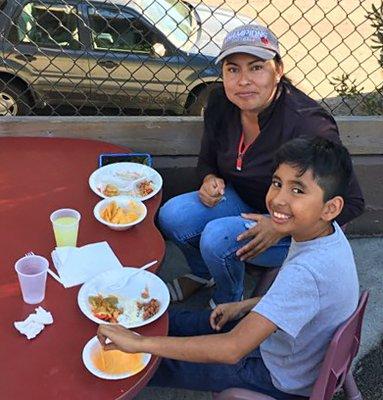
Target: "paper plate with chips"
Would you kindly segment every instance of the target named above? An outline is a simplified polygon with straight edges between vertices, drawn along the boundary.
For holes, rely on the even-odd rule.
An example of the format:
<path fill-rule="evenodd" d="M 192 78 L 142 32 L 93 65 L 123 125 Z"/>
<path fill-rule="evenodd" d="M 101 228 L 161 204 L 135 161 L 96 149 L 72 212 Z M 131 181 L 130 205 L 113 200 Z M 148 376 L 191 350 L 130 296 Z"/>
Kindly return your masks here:
<path fill-rule="evenodd" d="M 111 229 L 120 231 L 128 229 L 143 221 L 147 214 L 147 208 L 143 202 L 133 197 L 127 196 L 117 196 L 101 200 L 94 208 L 94 215 L 97 220 Z"/>
<path fill-rule="evenodd" d="M 111 197 L 123 195 L 127 195 L 135 198 L 139 200 L 144 201 L 154 196 L 161 190 L 163 182 L 161 175 L 157 171 L 150 167 L 142 164 L 129 162 L 120 162 L 107 165 L 96 170 L 89 176 L 89 183 L 90 187 L 96 194 L 105 199 Z"/>

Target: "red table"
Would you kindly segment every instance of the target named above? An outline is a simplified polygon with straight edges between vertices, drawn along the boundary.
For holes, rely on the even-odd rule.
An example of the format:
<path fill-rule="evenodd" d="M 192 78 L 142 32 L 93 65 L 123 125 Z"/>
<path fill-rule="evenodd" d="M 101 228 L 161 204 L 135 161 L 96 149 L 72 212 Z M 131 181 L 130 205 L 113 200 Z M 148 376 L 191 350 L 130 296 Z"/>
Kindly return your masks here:
<path fill-rule="evenodd" d="M 78 245 L 107 240 L 123 265 L 138 266 L 155 259 L 162 262 L 165 250 L 164 240 L 154 225 L 154 217 L 162 199 L 160 193 L 147 201 L 148 215 L 142 223 L 128 231 L 116 232 L 99 223 L 93 216 L 93 207 L 101 199 L 89 189 L 88 178 L 97 167 L 98 155 L 104 152 L 127 152 L 126 148 L 98 141 L 75 139 L 41 138 L 0 138 L 0 237 L 1 243 L 0 262 L 0 307 L 1 313 L 0 336 L 0 397 L 8 400 L 31 399 L 41 400 L 48 399 L 102 399 L 133 398 L 152 376 L 159 362 L 158 357 L 153 357 L 145 370 L 131 378 L 115 381 L 106 381 L 93 376 L 86 369 L 81 359 L 82 350 L 87 341 L 96 334 L 97 325 L 82 314 L 77 304 L 77 294 L 80 286 L 65 289 L 48 275 L 45 299 L 40 305 L 53 314 L 54 324 L 46 327 L 36 338 L 29 341 L 14 328 L 13 321 L 25 319 L 37 306 L 25 304 L 22 299 L 14 267 L 15 261 L 29 251 L 45 256 L 51 262 L 50 252 L 54 249 L 55 243 L 49 216 L 55 209 L 68 207 L 78 209 L 82 215 L 80 225 Z M 138 329 L 139 333 L 150 335 L 167 335 L 168 318 L 166 314 L 153 323 Z M 160 264 L 150 269 L 155 272 Z"/>

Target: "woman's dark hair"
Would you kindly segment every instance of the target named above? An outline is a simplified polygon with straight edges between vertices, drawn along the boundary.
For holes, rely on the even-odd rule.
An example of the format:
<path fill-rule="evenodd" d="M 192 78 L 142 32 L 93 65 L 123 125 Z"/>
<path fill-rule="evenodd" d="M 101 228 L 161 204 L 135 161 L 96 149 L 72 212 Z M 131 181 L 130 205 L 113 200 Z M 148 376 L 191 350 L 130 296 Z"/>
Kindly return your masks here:
<path fill-rule="evenodd" d="M 342 144 L 336 143 L 321 137 L 303 137 L 294 139 L 285 143 L 277 152 L 275 158 L 275 169 L 282 164 L 287 164 L 292 166 L 299 171 L 299 176 L 301 176 L 307 171 L 312 171 L 313 177 L 324 193 L 324 202 L 336 196 L 342 196 L 344 199 L 350 181 L 352 170 L 352 164 L 350 155 L 348 151 Z"/>
<path fill-rule="evenodd" d="M 278 66 L 282 66 L 283 64 L 282 58 L 277 54 L 276 54 L 274 58 L 274 60 L 277 65 Z M 289 83 L 287 84 L 293 85 L 292 80 L 284 74 L 283 75 L 281 79 L 281 82 Z"/>

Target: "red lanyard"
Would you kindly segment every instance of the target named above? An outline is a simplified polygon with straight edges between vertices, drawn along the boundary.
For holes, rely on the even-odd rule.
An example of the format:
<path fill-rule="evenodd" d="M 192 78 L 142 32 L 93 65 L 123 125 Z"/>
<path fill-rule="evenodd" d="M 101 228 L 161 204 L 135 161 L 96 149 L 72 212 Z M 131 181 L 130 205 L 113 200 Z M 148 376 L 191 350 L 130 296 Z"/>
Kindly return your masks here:
<path fill-rule="evenodd" d="M 249 147 L 253 142 L 253 141 L 246 145 L 244 145 L 244 135 L 242 131 L 240 141 L 238 148 L 236 164 L 236 169 L 239 171 L 243 170 L 242 169 L 243 157 L 245 153 Z"/>

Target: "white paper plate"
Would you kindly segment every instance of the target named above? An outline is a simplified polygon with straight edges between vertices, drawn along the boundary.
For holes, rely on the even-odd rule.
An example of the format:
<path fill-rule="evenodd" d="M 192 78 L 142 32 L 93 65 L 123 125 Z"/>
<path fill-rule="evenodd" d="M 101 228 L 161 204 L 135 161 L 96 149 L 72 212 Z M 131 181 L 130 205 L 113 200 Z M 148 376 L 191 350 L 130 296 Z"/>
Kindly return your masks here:
<path fill-rule="evenodd" d="M 139 163 L 123 162 L 106 165 L 96 170 L 89 176 L 89 184 L 91 189 L 99 196 L 103 198 L 107 198 L 102 191 L 106 184 L 110 183 L 119 186 L 119 182 L 123 182 L 127 184 L 136 178 L 133 177 L 145 177 L 153 183 L 153 191 L 146 196 L 141 196 L 133 192 L 121 192 L 121 195 L 128 195 L 142 201 L 149 199 L 158 193 L 162 187 L 163 181 L 161 176 L 157 171 L 150 167 Z"/>
<path fill-rule="evenodd" d="M 96 335 L 86 343 L 84 347 L 82 354 L 82 358 L 85 366 L 92 374 L 100 378 L 110 380 L 115 380 L 127 378 L 136 374 L 142 371 L 147 365 L 151 359 L 151 355 L 147 353 L 143 353 L 143 365 L 141 369 L 133 372 L 127 372 L 119 374 L 109 374 L 96 368 L 92 360 L 92 356 L 97 350 L 101 349 L 101 345 L 98 340 Z"/>
<path fill-rule="evenodd" d="M 136 271 L 136 268 L 124 267 L 126 268 L 109 270 L 100 274 L 83 284 L 78 293 L 78 304 L 81 310 L 88 318 L 97 323 L 108 323 L 96 317 L 92 314 L 88 298 L 95 295 L 100 294 L 104 296 L 115 295 L 123 300 L 128 299 L 133 301 L 140 299 L 142 291 L 147 287 L 149 291 L 150 298 L 156 298 L 160 303 L 160 309 L 156 314 L 146 320 L 125 320 L 118 323 L 128 328 L 136 328 L 151 323 L 157 319 L 167 310 L 170 301 L 170 297 L 168 289 L 165 283 L 156 275 L 148 271 L 144 270 L 130 279 L 126 287 L 116 290 L 109 289 L 126 276 L 131 274 Z"/>

